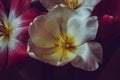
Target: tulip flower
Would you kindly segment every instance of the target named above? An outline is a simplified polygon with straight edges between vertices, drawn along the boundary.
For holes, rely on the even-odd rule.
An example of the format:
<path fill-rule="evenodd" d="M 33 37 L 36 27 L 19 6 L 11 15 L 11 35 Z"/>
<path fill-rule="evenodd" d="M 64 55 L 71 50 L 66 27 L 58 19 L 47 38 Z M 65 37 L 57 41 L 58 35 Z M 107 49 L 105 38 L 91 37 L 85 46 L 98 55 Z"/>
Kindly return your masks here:
<path fill-rule="evenodd" d="M 30 24 L 29 33 L 30 37 L 28 45 L 28 52 L 30 56 L 34 58 L 49 64 L 56 66 L 63 66 L 67 64 L 67 63 L 71 63 L 73 66 L 84 70 L 91 71 L 95 70 L 99 67 L 99 63 L 101 63 L 102 59 L 102 48 L 100 44 L 96 42 L 93 42 L 96 36 L 98 28 L 98 21 L 96 16 L 88 16 L 87 12 L 90 12 L 85 10 L 85 13 L 84 10 L 78 13 L 83 14 L 85 14 L 86 12 L 87 15 L 80 15 L 74 10 L 67 7 L 58 5 L 52 9 L 45 15 L 43 15 L 36 17 L 34 21 Z"/>
<path fill-rule="evenodd" d="M 63 4 L 72 9 L 79 9 L 81 7 L 89 8 L 91 10 L 95 9 L 93 8 L 102 0 L 39 0 L 43 5 L 44 7 L 45 5 L 46 9 L 50 10 L 52 8 L 56 5 Z M 33 1 L 34 1 L 35 0 L 33 0 Z"/>
<path fill-rule="evenodd" d="M 14 64 L 14 62 L 17 62 L 18 58 L 22 56 L 22 57 L 27 56 L 26 45 L 27 45 L 28 35 L 28 30 L 27 32 L 29 25 L 29 23 L 38 15 L 38 11 L 34 9 L 30 8 L 30 0 L 11 0 L 10 6 L 7 5 L 0 0 L 0 72 L 4 67 L 8 66 L 7 67 L 11 65 L 12 64 Z M 8 4 L 10 2 L 9 0 Z"/>

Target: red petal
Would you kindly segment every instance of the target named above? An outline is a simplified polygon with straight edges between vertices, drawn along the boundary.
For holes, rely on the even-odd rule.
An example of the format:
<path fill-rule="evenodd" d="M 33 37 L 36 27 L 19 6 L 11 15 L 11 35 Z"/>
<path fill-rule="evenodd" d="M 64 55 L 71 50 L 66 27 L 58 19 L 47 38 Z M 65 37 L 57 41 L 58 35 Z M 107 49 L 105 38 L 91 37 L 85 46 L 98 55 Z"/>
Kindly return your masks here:
<path fill-rule="evenodd" d="M 20 34 L 18 35 L 17 39 L 23 42 L 26 42 L 27 43 L 29 36 L 28 31 L 28 27 L 24 27 L 24 28 Z"/>
<path fill-rule="evenodd" d="M 6 65 L 5 61 L 7 60 L 7 51 L 5 50 L 6 51 L 1 51 L 0 49 L 0 73 L 2 70 Z"/>
<path fill-rule="evenodd" d="M 18 16 L 24 12 L 28 9 L 30 8 L 30 0 L 12 0 L 11 6 L 10 10 L 11 10 L 15 9 L 16 11 L 16 15 Z"/>
<path fill-rule="evenodd" d="M 17 18 L 15 19 L 19 19 L 20 18 L 21 19 L 22 17 L 22 23 L 20 24 L 21 28 L 23 26 L 29 26 L 30 22 L 32 22 L 35 17 L 39 15 L 39 12 L 35 9 L 30 9 L 28 10 L 20 16 Z"/>
<path fill-rule="evenodd" d="M 27 43 L 19 42 L 21 43 L 17 44 L 16 49 L 13 51 L 9 51 L 9 53 L 8 57 L 9 55 L 8 60 L 8 67 L 7 65 L 8 68 L 16 66 L 18 66 L 20 62 L 21 63 L 22 61 L 26 61 L 24 60 L 31 58 L 28 56 L 27 49 Z M 20 64 L 20 65 L 21 65 L 22 64 Z"/>
<path fill-rule="evenodd" d="M 0 2 L 0 19 L 3 20 L 4 16 L 6 16 L 5 12 L 4 7 L 1 1 Z M 3 16 L 3 14 L 4 14 L 4 15 Z"/>
<path fill-rule="evenodd" d="M 120 34 L 119 30 L 120 30 L 119 24 L 120 22 L 120 18 L 119 17 L 115 17 L 108 15 L 104 15 L 100 21 L 99 22 L 99 26 L 98 33 L 102 39 L 112 39 L 116 38 L 120 36 L 119 34 Z M 112 36 L 112 37 L 111 38 L 111 36 Z"/>
<path fill-rule="evenodd" d="M 103 22 L 106 23 L 112 23 L 114 18 L 113 16 L 108 15 L 104 15 L 102 18 Z"/>
<path fill-rule="evenodd" d="M 35 17 L 39 15 L 39 12 L 37 10 L 33 9 L 30 9 L 23 14 L 17 18 L 15 19 L 21 19 L 22 21 L 23 22 L 19 24 L 19 27 L 23 27 L 23 29 L 21 33 L 19 34 L 21 35 L 18 35 L 17 39 L 21 41 L 27 42 L 27 41 L 29 37 L 28 33 L 28 29 L 30 22 L 32 22 Z M 32 13 L 32 14 L 31 15 L 31 13 Z"/>

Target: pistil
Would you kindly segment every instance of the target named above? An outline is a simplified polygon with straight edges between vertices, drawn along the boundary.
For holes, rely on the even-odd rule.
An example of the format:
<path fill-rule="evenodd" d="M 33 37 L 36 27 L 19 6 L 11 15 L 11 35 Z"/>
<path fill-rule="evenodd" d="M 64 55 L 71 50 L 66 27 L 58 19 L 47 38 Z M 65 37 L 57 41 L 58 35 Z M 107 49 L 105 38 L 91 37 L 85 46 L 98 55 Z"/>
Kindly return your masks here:
<path fill-rule="evenodd" d="M 5 24 L 7 25 L 0 25 L 0 37 L 3 37 L 3 41 L 5 41 L 5 42 L 10 40 L 10 39 L 12 32 L 12 28 L 10 24 Z"/>

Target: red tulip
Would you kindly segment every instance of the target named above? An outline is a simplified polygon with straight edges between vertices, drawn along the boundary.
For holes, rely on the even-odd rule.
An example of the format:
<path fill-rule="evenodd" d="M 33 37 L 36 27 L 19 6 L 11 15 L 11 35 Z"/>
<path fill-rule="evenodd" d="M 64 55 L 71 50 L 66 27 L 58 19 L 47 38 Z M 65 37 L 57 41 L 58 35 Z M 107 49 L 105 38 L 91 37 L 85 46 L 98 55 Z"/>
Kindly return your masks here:
<path fill-rule="evenodd" d="M 7 67 L 10 67 L 11 65 L 16 63 L 20 58 L 24 56 L 24 57 L 28 56 L 26 50 L 27 42 L 29 35 L 28 37 L 28 33 L 29 23 L 39 14 L 37 10 L 33 9 L 30 8 L 30 0 L 11 0 L 11 2 L 10 7 L 7 7 L 9 6 L 3 4 L 1 0 L 0 1 L 0 72 L 6 64 Z M 9 0 L 8 4 L 10 2 Z M 10 8 L 9 11 L 8 8 L 9 8 Z M 7 61 L 7 65 L 6 63 Z M 7 12 L 6 10 L 7 9 Z"/>

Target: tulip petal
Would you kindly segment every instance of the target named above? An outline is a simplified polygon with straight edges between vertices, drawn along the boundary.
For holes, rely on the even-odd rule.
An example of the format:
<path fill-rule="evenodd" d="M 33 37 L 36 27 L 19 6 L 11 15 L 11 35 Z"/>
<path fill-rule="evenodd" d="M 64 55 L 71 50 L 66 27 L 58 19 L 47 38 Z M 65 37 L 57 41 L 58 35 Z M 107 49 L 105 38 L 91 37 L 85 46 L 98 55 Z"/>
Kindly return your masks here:
<path fill-rule="evenodd" d="M 63 49 L 60 49 L 54 53 L 50 55 L 44 55 L 44 58 L 47 59 L 43 62 L 47 61 L 45 62 L 56 66 L 58 65 L 58 67 L 61 63 L 59 65 L 60 58 L 61 60 L 61 55 L 58 53 L 63 51 L 61 50 Z"/>
<path fill-rule="evenodd" d="M 44 20 L 43 19 L 43 24 L 40 23 L 42 28 L 43 25 L 43 27 L 46 31 L 47 32 L 52 36 L 54 37 L 52 38 L 54 38 L 59 35 L 60 35 L 59 23 L 58 22 L 56 18 L 56 16 L 52 15 L 54 16 L 50 16 L 50 14 L 47 14 Z M 57 14 L 57 13 L 56 12 L 56 14 Z"/>
<path fill-rule="evenodd" d="M 56 47 L 52 48 L 41 48 L 37 47 L 33 44 L 32 43 L 29 39 L 29 42 L 28 49 L 29 47 L 28 51 L 29 55 L 34 58 L 42 61 L 56 66 L 60 66 L 65 64 L 69 62 L 75 58 L 76 56 L 76 54 L 74 54 L 68 50 L 64 51 L 60 48 L 54 48 Z M 64 53 L 65 52 L 67 53 Z"/>
<path fill-rule="evenodd" d="M 8 43 L 3 41 L 4 37 L 2 35 L 0 38 L 0 47 L 5 47 L 7 44 Z"/>
<path fill-rule="evenodd" d="M 20 58 L 25 58 L 26 57 L 27 59 L 28 55 L 28 54 L 26 50 L 27 48 L 27 43 L 22 42 L 17 40 L 14 40 L 12 44 L 12 42 L 9 44 L 9 48 L 8 55 L 9 53 L 8 57 L 9 55 L 8 62 L 8 66 L 6 67 L 14 66 L 22 59 Z M 17 48 L 16 49 L 16 47 L 17 47 Z"/>
<path fill-rule="evenodd" d="M 25 35 L 21 35 L 25 33 L 29 33 L 27 31 L 28 28 L 27 27 L 18 27 L 18 28 L 16 28 L 13 30 L 13 35 L 12 35 L 12 38 L 16 38 L 17 39 L 21 37 L 21 38 L 25 36 L 28 36 L 28 34 Z M 24 39 L 24 38 L 23 38 Z M 22 40 L 22 39 L 21 39 Z"/>
<path fill-rule="evenodd" d="M 47 63 L 54 65 L 58 64 L 57 63 L 60 59 L 61 55 L 60 54 L 56 54 L 57 51 L 59 51 L 59 49 L 51 48 L 40 48 L 35 46 L 31 41 L 30 39 L 29 41 L 28 50 L 28 54 L 32 57 L 39 60 L 44 62 Z M 61 50 L 61 49 L 60 48 L 60 50 Z"/>
<path fill-rule="evenodd" d="M 55 53 L 55 49 L 53 48 L 38 48 L 37 46 L 37 48 L 32 45 L 29 44 L 28 47 L 28 52 L 29 56 L 36 59 L 44 62 L 47 63 L 54 65 L 57 65 L 58 61 L 59 62 L 61 55 Z M 52 52 L 54 53 L 51 53 Z M 51 55 L 50 56 L 50 54 L 51 54 Z"/>
<path fill-rule="evenodd" d="M 61 33 L 65 33 L 66 31 L 66 23 L 69 17 L 73 14 L 74 14 L 74 10 L 73 12 L 72 10 L 67 8 L 63 8 L 59 6 L 58 7 L 53 9 L 46 15 L 42 15 L 36 18 L 31 25 L 30 30 L 29 28 L 30 37 L 32 37 L 31 40 L 35 45 L 40 47 L 43 48 L 47 48 L 54 47 L 55 45 L 55 40 L 60 34 Z M 67 13 L 65 12 L 71 13 L 66 16 L 63 16 L 63 14 Z"/>
<path fill-rule="evenodd" d="M 79 68 L 89 71 L 92 71 L 97 69 L 99 65 L 97 64 L 100 63 L 101 63 L 102 59 L 102 48 L 100 44 L 95 42 L 87 42 L 89 43 L 85 43 L 82 45 L 77 47 L 76 52 L 75 50 L 75 54 L 79 55 L 78 56 L 75 60 L 72 61 L 72 65 Z"/>
<path fill-rule="evenodd" d="M 66 33 L 67 29 L 66 25 L 67 26 L 66 24 L 68 20 L 71 16 L 76 15 L 76 12 L 73 10 L 66 7 L 62 7 L 58 5 L 58 6 L 54 8 L 49 12 L 47 17 L 49 18 L 47 19 L 55 19 L 56 23 L 60 26 L 58 26 L 60 30 L 61 33 Z M 64 14 L 68 13 L 67 14 L 67 15 Z M 51 15 L 52 15 L 52 16 L 51 17 Z"/>
<path fill-rule="evenodd" d="M 2 22 L 7 21 L 7 17 L 5 12 L 4 7 L 1 1 L 0 2 L 0 20 L 2 20 L 4 21 Z"/>
<path fill-rule="evenodd" d="M 42 5 L 48 10 L 49 10 L 55 6 L 56 5 L 63 3 L 63 1 L 61 0 L 39 0 Z"/>
<path fill-rule="evenodd" d="M 1 47 L 0 50 L 0 73 L 2 71 L 6 64 L 5 62 L 7 59 L 6 60 L 7 56 L 7 50 L 1 50 Z"/>
<path fill-rule="evenodd" d="M 44 26 L 46 18 L 45 17 L 43 14 L 42 16 L 40 16 L 34 20 L 32 24 L 30 25 L 29 32 L 31 39 L 32 43 L 38 47 L 45 48 L 55 47 L 54 46 L 54 39 L 52 35 L 48 33 L 48 31 L 44 28 L 45 24 Z M 52 24 L 55 25 L 57 24 Z"/>
<path fill-rule="evenodd" d="M 30 9 L 25 12 L 26 13 L 21 14 L 18 18 L 14 19 L 12 23 L 14 27 L 18 27 L 29 26 L 29 23 L 32 22 L 35 17 L 39 15 L 39 12 L 35 9 Z M 31 13 L 32 13 L 32 14 L 31 15 Z"/>
<path fill-rule="evenodd" d="M 12 0 L 11 2 L 11 6 L 10 11 L 9 18 L 12 18 L 12 15 L 16 16 L 16 17 L 23 13 L 30 8 L 30 0 Z M 14 14 L 13 15 L 13 13 L 14 13 Z"/>
<path fill-rule="evenodd" d="M 81 20 L 83 20 L 87 18 L 91 15 L 91 11 L 89 9 L 82 7 L 81 7 L 77 9 L 76 10 L 78 18 L 79 16 Z"/>
<path fill-rule="evenodd" d="M 68 28 L 67 32 L 68 34 L 74 36 L 75 38 L 75 45 L 79 45 L 86 41 L 93 40 L 96 36 L 97 31 L 98 27 L 98 24 L 97 17 L 93 16 L 95 17 L 91 17 L 87 19 L 85 19 L 81 21 L 80 18 L 81 17 L 75 16 L 74 16 L 70 18 L 67 24 L 67 30 Z"/>
<path fill-rule="evenodd" d="M 12 24 L 13 26 L 12 27 L 13 29 L 12 34 L 12 38 L 17 39 L 23 41 L 27 41 L 28 39 L 28 26 L 23 26 L 21 27 L 20 25 L 20 28 L 18 24 Z M 15 22 L 17 22 L 16 20 Z M 21 20 L 20 19 L 20 21 L 21 21 Z M 18 23 L 19 23 L 19 22 L 18 21 Z"/>
<path fill-rule="evenodd" d="M 21 27 L 17 29 L 14 31 L 17 35 L 18 36 L 15 35 L 14 37 L 21 41 L 26 42 L 28 41 L 29 36 L 28 31 L 28 27 L 24 26 L 26 27 Z M 18 31 L 21 33 L 16 33 Z"/>
<path fill-rule="evenodd" d="M 14 30 L 13 31 L 13 37 L 16 38 L 17 36 L 17 39 L 20 38 L 18 39 L 23 41 L 24 39 L 24 41 L 28 40 L 28 36 L 29 38 L 28 33 L 28 27 L 30 23 L 39 13 L 40 12 L 38 12 L 34 9 L 30 9 L 24 13 L 20 16 L 14 20 L 12 22 L 12 26 Z M 31 15 L 31 13 L 32 13 L 32 14 Z"/>
<path fill-rule="evenodd" d="M 43 49 L 43 52 L 42 50 L 43 54 L 39 54 L 38 52 L 33 54 L 37 55 L 35 56 L 34 57 L 34 58 L 38 58 L 37 59 L 42 61 L 46 63 L 48 63 L 55 66 L 60 66 L 64 65 L 68 63 L 76 57 L 77 56 L 72 53 L 68 54 L 69 55 L 64 55 L 64 53 L 62 54 L 60 53 L 64 51 L 61 49 L 57 49 L 57 50 L 51 48 L 51 50 L 51 52 L 53 50 L 54 51 L 55 50 L 55 52 L 49 55 L 48 55 L 45 53 L 44 52 L 49 52 L 50 50 L 46 49 Z M 34 52 L 35 52 L 35 51 L 34 50 Z"/>
<path fill-rule="evenodd" d="M 61 54 L 61 58 L 59 62 L 59 65 L 65 65 L 66 64 L 73 60 L 75 58 L 76 58 L 77 55 L 72 52 L 68 50 L 63 50 L 63 53 Z M 62 64 L 60 64 L 60 63 L 61 63 Z"/>
<path fill-rule="evenodd" d="M 31 57 L 35 59 L 38 59 L 39 60 L 39 58 L 35 54 L 33 51 L 35 50 L 30 50 L 34 48 L 31 48 L 30 43 L 27 45 L 27 52 L 28 52 L 28 54 Z M 36 52 L 36 51 L 35 51 Z"/>
<path fill-rule="evenodd" d="M 42 48 L 38 47 L 32 43 L 30 39 L 29 40 L 28 42 L 29 52 L 35 52 L 36 56 L 37 54 L 40 55 L 44 55 L 42 54 L 49 55 L 57 51 L 55 48 L 56 47 L 46 48 Z"/>
<path fill-rule="evenodd" d="M 2 24 L 6 28 L 2 30 L 5 30 L 3 31 L 4 35 L 2 34 L 1 33 L 3 32 L 0 32 L 0 61 L 0 72 L 2 68 L 7 66 L 8 68 L 11 64 L 14 65 L 15 65 L 14 62 L 16 63 L 21 60 L 18 59 L 25 57 L 28 57 L 27 50 L 26 52 L 27 47 L 28 33 L 28 27 L 30 22 L 39 14 L 36 10 L 32 9 L 28 9 L 30 8 L 30 0 L 8 0 L 10 1 L 5 0 L 5 1 L 3 0 L 3 3 L 7 4 L 7 3 L 11 2 L 11 6 L 10 10 L 8 5 L 3 6 L 2 1 L 0 0 L 0 28 Z M 27 38 L 26 40 L 26 35 L 22 35 L 27 33 Z M 3 39 L 5 36 L 6 40 L 3 40 Z M 7 59 L 7 60 L 6 62 L 5 59 Z M 5 12 L 5 11 L 6 10 L 8 11 Z M 7 63 L 8 60 L 8 65 Z M 5 9 L 4 11 L 4 9 L 5 7 Z M 7 56 L 7 58 L 5 57 Z M 5 61 L 5 65 L 4 63 Z M 4 51 L 6 52 L 3 52 Z M 7 52 L 7 55 L 6 54 Z"/>
<path fill-rule="evenodd" d="M 101 0 L 85 0 L 82 6 L 83 7 L 90 9 L 92 11 L 94 8 Z"/>

